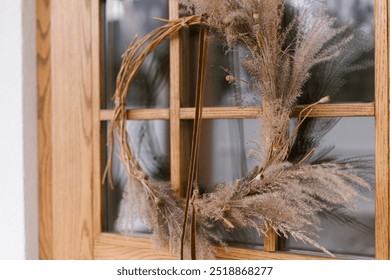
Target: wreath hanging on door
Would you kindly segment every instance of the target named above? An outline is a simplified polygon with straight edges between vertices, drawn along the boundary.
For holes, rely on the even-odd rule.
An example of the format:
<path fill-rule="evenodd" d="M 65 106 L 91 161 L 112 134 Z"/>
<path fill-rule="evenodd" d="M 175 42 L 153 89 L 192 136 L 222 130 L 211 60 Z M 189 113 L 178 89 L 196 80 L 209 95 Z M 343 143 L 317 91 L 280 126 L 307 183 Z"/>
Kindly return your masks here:
<path fill-rule="evenodd" d="M 237 227 L 256 229 L 259 234 L 266 234 L 271 230 L 284 237 L 291 237 L 313 245 L 331 255 L 329 251 L 314 240 L 321 228 L 319 216 L 323 213 L 332 213 L 339 219 L 344 220 L 343 211 L 354 208 L 357 200 L 365 197 L 371 186 L 364 176 L 367 165 L 367 160 L 356 158 L 339 161 L 315 160 L 311 158 L 317 146 L 318 138 L 298 143 L 300 130 L 314 105 L 329 102 L 328 95 L 300 111 L 295 129 L 289 134 L 291 115 L 314 66 L 322 65 L 330 69 L 325 73 L 333 82 L 341 84 L 342 76 L 359 66 L 349 67 L 365 48 L 352 48 L 355 52 L 347 51 L 356 41 L 353 35 L 347 35 L 348 27 L 336 28 L 334 19 L 326 15 L 322 9 L 316 9 L 315 15 L 306 11 L 298 12 L 290 20 L 286 15 L 286 1 L 282 0 L 182 0 L 183 7 L 195 15 L 167 21 L 165 25 L 154 30 L 140 40 L 134 39 L 124 54 L 117 80 L 117 87 L 114 97 L 116 111 L 108 128 L 110 155 L 106 171 L 112 184 L 111 170 L 114 144 L 119 144 L 121 161 L 128 175 L 128 182 L 122 200 L 117 224 L 120 231 L 125 234 L 131 234 L 135 220 L 140 219 L 153 230 L 153 239 L 156 246 L 170 249 L 173 254 L 180 254 L 181 258 L 213 258 L 215 244 L 225 245 L 212 231 L 213 224 L 219 224 L 228 231 Z M 195 25 L 200 26 L 200 36 L 194 128 L 188 181 L 185 199 L 174 196 L 169 183 L 153 180 L 143 171 L 129 144 L 126 129 L 127 112 L 126 101 L 129 87 L 145 59 L 161 42 L 182 29 Z M 224 39 L 228 47 L 243 46 L 247 49 L 247 55 L 240 60 L 250 75 L 250 85 L 253 92 L 261 96 L 262 101 L 261 118 L 264 139 L 255 152 L 257 167 L 244 177 L 232 183 L 221 183 L 210 193 L 200 193 L 196 179 L 205 74 L 205 63 L 207 51 L 207 34 Z M 227 75 L 228 82 L 240 82 L 232 75 Z M 343 67 L 332 68 L 342 59 Z M 297 152 L 297 143 L 301 148 Z"/>

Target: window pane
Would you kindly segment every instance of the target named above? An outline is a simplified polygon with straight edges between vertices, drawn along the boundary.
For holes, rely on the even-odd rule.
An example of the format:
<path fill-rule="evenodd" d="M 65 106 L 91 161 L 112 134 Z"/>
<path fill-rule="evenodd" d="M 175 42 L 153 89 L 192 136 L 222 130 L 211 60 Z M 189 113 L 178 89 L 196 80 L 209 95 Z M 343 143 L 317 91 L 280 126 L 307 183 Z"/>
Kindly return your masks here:
<path fill-rule="evenodd" d="M 301 103 L 309 104 L 317 101 L 324 96 L 331 96 L 332 103 L 359 102 L 370 102 L 374 101 L 374 6 L 374 0 L 326 0 L 328 7 L 327 13 L 333 17 L 337 18 L 336 26 L 349 26 L 346 33 L 354 36 L 342 51 L 337 59 L 330 63 L 325 63 L 315 67 L 312 71 L 311 76 L 305 88 Z M 291 4 L 299 9 L 303 9 L 302 3 L 308 0 L 288 0 Z"/>
<path fill-rule="evenodd" d="M 330 127 L 332 127 L 328 133 L 323 137 L 320 148 L 316 152 L 312 158 L 316 158 L 325 149 L 331 150 L 326 157 L 335 159 L 358 158 L 369 163 L 369 168 L 365 170 L 365 177 L 374 187 L 375 183 L 374 160 L 375 141 L 374 137 L 375 133 L 375 125 L 374 118 L 360 118 L 341 118 L 337 123 L 337 119 L 326 118 L 320 119 L 313 119 L 316 123 L 317 130 L 313 127 L 311 136 L 308 132 L 308 137 L 314 137 L 319 136 Z M 369 196 L 370 200 L 365 200 L 359 201 L 357 209 L 352 213 L 346 213 L 351 219 L 342 221 L 335 219 L 332 215 L 321 218 L 321 226 L 323 230 L 315 240 L 331 252 L 338 255 L 346 256 L 375 257 L 375 195 L 374 191 Z M 281 250 L 290 251 L 295 251 L 316 252 L 322 254 L 316 248 L 296 241 L 291 237 L 287 240 L 282 240 L 281 244 Z"/>
<path fill-rule="evenodd" d="M 137 34 L 140 39 L 149 32 L 163 24 L 162 22 L 152 19 L 153 17 L 164 18 L 168 18 L 168 0 L 105 0 L 104 43 L 104 63 L 105 91 L 104 104 L 105 108 L 113 108 L 114 105 L 111 99 L 115 91 L 116 86 L 115 81 L 120 68 L 122 55 L 130 43 Z M 145 61 L 129 90 L 128 99 L 128 108 L 146 108 L 167 107 L 169 98 L 169 43 L 167 40 L 153 52 Z"/>
<path fill-rule="evenodd" d="M 257 119 L 235 120 L 220 119 L 222 120 L 204 120 L 202 123 L 202 134 L 200 147 L 199 170 L 199 181 L 201 192 L 211 192 L 217 183 L 224 182 L 231 182 L 244 176 L 255 167 L 256 161 L 248 155 L 252 149 L 257 149 L 253 141 L 262 142 L 260 130 L 261 122 Z M 221 236 L 224 241 L 230 244 L 258 246 L 263 244 L 263 236 L 261 236 L 254 230 L 237 229 L 227 232 L 221 228 L 216 227 L 215 230 L 217 234 Z"/>
<path fill-rule="evenodd" d="M 348 26 L 345 36 L 353 35 L 352 39 L 342 50 L 339 57 L 332 62 L 324 63 L 312 69 L 311 76 L 304 89 L 304 94 L 299 102 L 303 104 L 313 103 L 325 96 L 331 96 L 331 103 L 360 102 L 374 102 L 374 0 L 326 0 L 328 7 L 327 13 L 333 17 L 337 18 L 336 26 Z M 251 80 L 239 61 L 248 56 L 248 51 L 242 47 L 236 47 L 230 50 L 224 47 L 224 43 L 217 40 L 214 36 L 209 45 L 209 51 L 207 59 L 207 75 L 205 89 L 205 106 L 256 106 L 261 104 L 261 97 L 246 83 Z M 190 82 L 191 93 L 195 90 L 197 54 L 197 33 L 193 31 L 190 36 L 191 76 Z M 307 8 L 303 3 L 314 1 L 302 0 L 287 0 L 288 6 L 286 13 L 290 14 L 297 10 L 302 11 Z M 237 78 L 232 84 L 226 81 L 226 75 L 231 75 Z M 193 101 L 188 105 L 183 106 L 194 106 Z"/>
<path fill-rule="evenodd" d="M 155 179 L 169 181 L 170 177 L 169 172 L 169 121 L 152 120 L 154 121 L 127 121 L 127 130 L 130 146 L 144 171 L 150 176 Z M 119 210 L 119 205 L 122 198 L 122 195 L 128 181 L 127 174 L 118 157 L 120 152 L 117 146 L 113 157 L 113 173 L 114 189 L 111 189 L 106 181 L 106 192 L 104 212 L 104 231 L 109 232 L 116 232 L 115 223 L 117 219 Z M 148 231 L 145 226 L 140 223 L 136 225 L 134 232 L 138 233 L 143 233 Z M 108 149 L 106 149 L 106 157 L 108 157 Z"/>
<path fill-rule="evenodd" d="M 206 66 L 205 94 L 204 101 L 204 107 L 210 107 L 249 106 L 258 106 L 262 103 L 259 94 L 254 94 L 247 83 L 250 79 L 246 71 L 241 64 L 240 59 L 247 54 L 247 50 L 242 47 L 237 47 L 232 50 L 228 50 L 224 43 L 218 40 L 210 34 Z M 196 76 L 199 40 L 198 39 L 199 34 L 197 28 L 191 28 L 189 34 L 189 43 L 188 47 L 189 51 L 189 63 L 187 64 L 190 78 L 188 81 L 191 97 L 188 103 L 182 103 L 182 107 L 194 107 L 194 97 L 196 86 Z M 235 82 L 227 82 L 227 76 L 233 76 L 236 78 Z"/>

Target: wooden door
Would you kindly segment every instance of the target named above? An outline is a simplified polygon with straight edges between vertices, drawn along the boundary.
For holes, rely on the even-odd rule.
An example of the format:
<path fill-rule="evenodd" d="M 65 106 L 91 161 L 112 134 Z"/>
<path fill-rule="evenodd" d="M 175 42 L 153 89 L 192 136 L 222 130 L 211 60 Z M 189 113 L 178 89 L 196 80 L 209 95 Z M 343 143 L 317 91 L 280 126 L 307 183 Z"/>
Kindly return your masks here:
<path fill-rule="evenodd" d="M 101 0 L 37 0 L 38 81 L 39 91 L 39 139 L 40 211 L 40 259 L 173 259 L 169 252 L 154 250 L 148 238 L 128 238 L 115 234 L 102 232 L 102 215 L 103 187 L 101 182 L 103 159 L 102 123 L 110 119 L 113 111 L 101 109 L 102 78 L 102 22 Z M 375 116 L 376 126 L 376 259 L 390 259 L 389 208 L 389 99 L 389 51 L 388 22 L 389 0 L 375 0 L 375 103 L 327 105 L 319 105 L 313 108 L 312 116 Z M 149 109 L 129 110 L 128 119 L 164 119 L 170 122 L 171 159 L 171 181 L 179 190 L 185 161 L 182 155 L 183 127 L 180 121 L 194 118 L 194 108 L 181 108 L 183 85 L 180 76 L 183 59 L 182 47 L 185 42 L 178 35 L 170 39 L 171 72 L 170 107 L 161 109 Z M 217 257 L 227 259 L 318 259 L 322 257 L 287 253 L 276 251 L 276 236 L 270 234 L 264 244 L 264 250 L 252 250 L 240 248 L 231 248 L 227 251 L 217 248 Z M 256 108 L 241 109 L 230 107 L 228 108 L 205 108 L 203 113 L 205 119 L 234 118 L 254 118 L 259 113 Z M 176 0 L 170 0 L 170 18 L 178 17 L 178 5 Z"/>

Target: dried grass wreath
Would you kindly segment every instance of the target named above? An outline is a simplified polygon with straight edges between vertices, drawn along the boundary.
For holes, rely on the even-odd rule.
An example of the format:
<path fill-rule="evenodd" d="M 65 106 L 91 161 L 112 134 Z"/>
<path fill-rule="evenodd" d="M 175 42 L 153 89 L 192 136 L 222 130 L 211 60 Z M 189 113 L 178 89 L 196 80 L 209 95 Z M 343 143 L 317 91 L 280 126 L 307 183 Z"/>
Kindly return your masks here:
<path fill-rule="evenodd" d="M 285 0 L 225 0 L 221 1 L 199 0 L 181 0 L 187 10 L 197 15 L 184 17 L 176 20 L 167 20 L 165 25 L 154 30 L 140 40 L 134 39 L 124 54 L 122 64 L 117 79 L 117 88 L 114 96 L 115 112 L 108 131 L 110 156 L 105 173 L 112 183 L 111 168 L 115 138 L 119 143 L 121 160 L 129 178 L 120 207 L 118 227 L 123 234 L 130 234 L 135 220 L 140 219 L 152 229 L 155 245 L 170 249 L 173 254 L 180 254 L 181 258 L 211 259 L 214 255 L 213 244 L 224 244 L 210 229 L 217 223 L 221 225 L 228 231 L 236 227 L 256 229 L 259 234 L 266 234 L 271 229 L 281 236 L 288 236 L 313 245 L 331 255 L 326 249 L 313 240 L 321 229 L 319 215 L 338 209 L 346 210 L 354 207 L 357 200 L 362 198 L 371 187 L 361 172 L 365 167 L 366 161 L 357 158 L 340 161 L 308 161 L 315 149 L 315 145 L 306 153 L 294 160 L 289 159 L 293 142 L 314 104 L 329 102 L 329 97 L 325 97 L 300 112 L 295 129 L 289 136 L 290 117 L 312 68 L 317 65 L 336 61 L 353 40 L 353 35 L 345 36 L 347 28 L 334 28 L 335 19 L 329 17 L 319 8 L 315 15 L 305 12 L 299 13 L 289 21 L 285 16 Z M 145 59 L 161 42 L 182 29 L 196 25 L 201 25 L 196 98 L 196 109 L 188 184 L 185 199 L 174 196 L 168 182 L 161 182 L 148 177 L 139 164 L 129 144 L 126 129 L 126 99 L 130 85 Z M 223 183 L 216 186 L 213 192 L 200 195 L 196 179 L 202 108 L 208 32 L 225 40 L 228 46 L 244 45 L 249 53 L 241 62 L 250 74 L 251 89 L 262 97 L 262 110 L 259 116 L 263 122 L 263 143 L 257 143 L 257 167 L 244 177 L 232 183 Z M 341 75 L 351 70 L 345 68 L 333 70 L 333 74 Z M 341 211 L 336 218 L 344 219 Z M 230 74 L 227 80 L 235 80 Z"/>

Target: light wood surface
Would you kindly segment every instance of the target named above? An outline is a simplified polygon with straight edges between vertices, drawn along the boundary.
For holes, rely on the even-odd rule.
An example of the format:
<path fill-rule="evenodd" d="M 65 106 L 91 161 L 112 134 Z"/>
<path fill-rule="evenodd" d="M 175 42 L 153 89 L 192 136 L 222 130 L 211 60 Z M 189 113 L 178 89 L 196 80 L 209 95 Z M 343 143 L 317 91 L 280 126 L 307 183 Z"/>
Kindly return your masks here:
<path fill-rule="evenodd" d="M 99 121 L 108 121 L 113 113 L 109 110 L 99 110 L 100 94 L 100 24 L 98 24 L 99 0 L 37 0 L 38 87 L 39 93 L 39 146 L 40 259 L 170 259 L 174 258 L 167 252 L 154 250 L 149 239 L 144 238 L 130 239 L 117 235 L 102 233 L 101 206 L 100 160 L 101 135 Z M 315 117 L 340 116 L 376 116 L 376 259 L 389 259 L 390 246 L 389 223 L 389 136 L 389 61 L 388 26 L 389 0 L 375 0 L 375 44 L 376 60 L 375 64 L 376 100 L 375 104 L 326 104 L 315 106 L 310 116 Z M 180 151 L 181 136 L 180 121 L 194 119 L 194 108 L 180 108 L 180 91 L 183 87 L 177 74 L 180 69 L 180 42 L 171 43 L 172 72 L 171 77 L 172 92 L 170 108 L 162 109 L 129 110 L 128 119 L 161 119 L 170 120 L 172 143 L 177 155 L 171 155 L 175 159 L 181 159 Z M 271 253 L 241 248 L 231 248 L 227 251 L 217 247 L 217 257 L 228 259 L 320 259 L 322 258 L 279 252 Z M 203 119 L 232 118 L 255 118 L 260 112 L 257 107 L 242 108 L 204 108 Z M 174 185 L 180 186 L 180 168 L 185 164 L 176 162 L 172 168 Z M 171 15 L 177 14 L 177 7 L 171 8 Z M 299 109 L 293 114 L 297 115 Z"/>
<path fill-rule="evenodd" d="M 190 81 L 191 78 L 190 73 L 190 69 L 186 66 L 185 62 L 191 60 L 191 55 L 189 51 L 190 47 L 190 32 L 189 28 L 182 29 L 180 34 L 181 46 L 181 55 L 182 61 L 181 66 L 182 68 L 181 72 L 182 80 L 182 92 L 180 98 L 180 103 L 181 107 L 183 107 L 188 106 L 195 98 L 194 94 L 191 94 Z M 183 189 L 184 191 L 188 178 L 188 173 L 190 161 L 190 152 L 192 140 L 193 122 L 182 121 L 181 114 L 181 108 L 180 109 L 180 147 L 181 175 L 180 192 L 177 192 L 178 195 L 184 195 Z"/>
<path fill-rule="evenodd" d="M 171 35 L 170 42 L 170 108 L 169 112 L 170 122 L 170 169 L 171 185 L 175 193 L 180 194 L 181 192 L 181 186 L 182 164 L 180 154 L 181 141 L 180 138 L 180 97 L 182 93 L 182 57 L 181 59 L 182 50 L 180 34 Z M 179 5 L 178 0 L 169 0 L 169 18 L 174 19 L 179 18 Z"/>
<path fill-rule="evenodd" d="M 92 36 L 91 40 L 92 70 L 92 123 L 93 127 L 92 132 L 92 161 L 93 175 L 92 180 L 93 194 L 93 239 L 96 239 L 101 233 L 103 226 L 103 216 L 102 205 L 106 204 L 101 200 L 105 199 L 104 192 L 104 186 L 102 183 L 102 176 L 105 163 L 104 158 L 105 144 L 105 136 L 101 129 L 102 125 L 99 116 L 103 101 L 102 94 L 103 88 L 102 79 L 103 75 L 102 62 L 103 55 L 102 50 L 103 42 L 102 33 L 102 13 L 100 1 L 94 0 L 91 4 L 91 24 Z"/>
<path fill-rule="evenodd" d="M 123 259 L 144 260 L 151 259 L 155 260 L 164 259 L 174 260 L 178 258 L 170 254 L 170 252 L 165 250 L 160 250 L 154 249 L 151 241 L 149 238 L 135 237 L 129 238 L 114 234 L 103 233 L 95 242 L 95 259 L 108 260 L 119 260 Z M 281 252 L 270 253 L 257 249 L 251 249 L 231 247 L 225 249 L 225 248 L 218 247 L 216 250 L 216 259 L 237 260 L 259 260 L 263 259 L 278 260 L 309 260 L 332 259 L 326 257 L 306 255 L 293 254 Z"/>
<path fill-rule="evenodd" d="M 388 42 L 382 47 L 384 48 L 383 53 L 386 57 L 387 76 L 377 83 L 383 83 L 387 91 L 387 95 L 381 100 L 376 101 L 379 102 L 383 101 L 384 105 L 383 106 L 384 114 L 387 115 L 387 125 L 383 128 L 377 128 L 387 132 L 387 142 L 382 144 L 387 146 L 384 148 L 387 153 L 387 172 L 382 175 L 386 178 L 383 183 L 383 187 L 387 190 L 387 199 L 385 198 L 386 194 L 386 190 L 384 192 L 384 197 L 383 201 L 379 201 L 379 208 L 383 209 L 384 216 L 380 218 L 384 220 L 383 230 L 384 228 L 383 236 L 385 237 L 387 232 L 387 239 L 382 245 L 378 240 L 377 250 L 380 245 L 386 248 L 383 254 L 383 259 L 390 260 L 390 86 L 389 82 L 390 76 L 390 32 L 389 34 L 390 26 L 390 0 L 387 0 L 387 28 L 386 32 L 381 33 L 384 39 L 387 34 L 386 40 Z M 381 212 L 375 214 L 380 217 Z M 378 163 L 377 168 L 381 168 Z M 376 93 L 380 94 L 379 89 Z M 377 71 L 381 71 L 380 67 Z M 385 247 L 387 242 L 387 248 Z M 381 59 L 380 57 L 377 59 Z"/>
<path fill-rule="evenodd" d="M 272 229 L 268 231 L 266 236 L 264 236 L 264 251 L 269 252 L 276 252 L 278 249 L 278 237 L 277 233 L 273 230 Z"/>
<path fill-rule="evenodd" d="M 93 124 L 92 98 L 94 93 L 93 74 L 97 74 L 93 71 L 92 54 L 92 28 L 91 23 L 92 7 L 97 1 L 68 0 L 68 1 L 51 1 L 51 39 L 52 83 L 52 141 L 53 151 L 52 164 L 53 176 L 52 194 L 53 202 L 51 206 L 53 218 L 53 259 L 91 259 L 93 255 L 93 229 L 92 208 L 93 158 L 92 132 Z"/>
<path fill-rule="evenodd" d="M 375 107 L 374 103 L 357 103 L 355 104 L 325 104 L 313 106 L 313 110 L 307 117 L 354 117 L 375 116 Z M 261 117 L 262 111 L 260 107 L 247 107 L 243 108 L 235 107 L 204 107 L 202 117 L 204 119 L 247 119 Z M 164 108 L 160 109 L 129 109 L 127 113 L 127 118 L 133 120 L 150 120 L 155 119 L 168 120 L 170 115 L 169 108 Z M 179 115 L 181 120 L 193 120 L 195 115 L 195 108 L 179 108 Z M 113 110 L 101 110 L 100 115 L 100 119 L 103 121 L 109 121 L 113 115 Z M 297 117 L 301 110 L 306 106 L 298 106 L 294 111 L 292 117 Z"/>
<path fill-rule="evenodd" d="M 376 122 L 376 211 L 375 231 L 376 239 L 376 259 L 389 259 L 389 168 L 389 83 L 389 57 L 388 18 L 388 1 L 381 1 L 379 0 L 375 2 L 375 56 L 375 74 Z"/>
<path fill-rule="evenodd" d="M 52 92 L 51 85 L 51 59 L 50 55 L 51 43 L 50 16 L 50 0 L 36 0 L 37 22 L 37 72 L 38 94 L 38 117 L 39 171 L 39 238 L 40 250 L 39 255 L 40 259 L 53 259 L 53 220 L 51 208 L 46 205 L 52 205 L 52 142 L 51 137 L 52 133 L 51 122 L 51 96 Z"/>
<path fill-rule="evenodd" d="M 162 109 L 133 109 L 127 110 L 127 119 L 130 120 L 169 120 L 170 116 L 170 111 L 167 107 Z M 109 121 L 113 118 L 114 110 L 108 110 L 102 109 L 104 110 L 100 110 L 100 120 L 103 121 Z"/>

